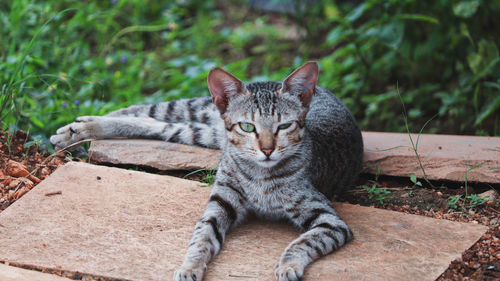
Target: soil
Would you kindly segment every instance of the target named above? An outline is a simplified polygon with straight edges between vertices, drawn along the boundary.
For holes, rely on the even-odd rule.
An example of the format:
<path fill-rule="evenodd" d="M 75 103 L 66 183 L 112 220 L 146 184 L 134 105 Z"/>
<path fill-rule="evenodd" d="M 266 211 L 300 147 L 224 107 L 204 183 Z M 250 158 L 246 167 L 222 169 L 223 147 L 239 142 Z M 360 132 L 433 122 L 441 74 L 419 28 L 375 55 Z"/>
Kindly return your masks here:
<path fill-rule="evenodd" d="M 500 280 L 500 202 L 499 198 L 474 207 L 472 200 L 458 201 L 455 205 L 450 202 L 450 196 L 459 196 L 466 197 L 464 187 L 452 188 L 443 187 L 436 189 L 427 188 L 415 185 L 411 186 L 403 183 L 409 179 L 392 178 L 378 179 L 375 186 L 379 189 L 385 189 L 390 192 L 382 198 L 369 191 L 375 182 L 367 179 L 374 176 L 363 175 L 359 185 L 336 199 L 337 201 L 388 209 L 395 211 L 455 221 L 487 225 L 489 229 L 472 247 L 464 252 L 461 257 L 451 262 L 448 268 L 437 280 L 441 281 L 456 280 Z M 475 189 L 478 193 L 486 189 L 479 185 L 468 187 L 470 193 Z M 443 186 L 435 182 L 434 186 Z"/>
<path fill-rule="evenodd" d="M 460 196 L 465 197 L 465 189 L 455 183 L 445 183 L 450 188 L 442 187 L 437 189 L 408 185 L 408 179 L 390 178 L 380 178 L 375 182 L 369 178 L 373 177 L 365 174 L 357 187 L 336 198 L 337 201 L 376 207 L 402 212 L 442 219 L 487 225 L 489 229 L 472 247 L 464 252 L 461 257 L 451 262 L 448 268 L 437 280 L 500 280 L 500 198 L 477 206 L 473 206 L 474 201 L 468 200 L 466 202 L 458 201 L 454 204 L 450 204 L 450 196 Z M 63 153 L 49 155 L 46 151 L 41 151 L 37 145 L 25 146 L 29 138 L 25 132 L 19 131 L 9 136 L 5 131 L 0 131 L 0 212 L 21 197 L 37 184 L 70 159 Z M 50 270 L 51 273 L 77 280 L 110 280 L 109 278 L 56 270 Z M 191 173 L 181 171 L 167 172 L 168 175 L 202 181 L 212 174 L 211 172 Z M 495 187 L 476 185 L 468 186 L 469 194 L 482 192 Z M 33 270 L 46 271 L 46 269 L 29 267 Z"/>
<path fill-rule="evenodd" d="M 61 153 L 54 155 L 50 155 L 46 152 L 40 150 L 39 146 L 35 144 L 28 146 L 26 145 L 29 139 L 28 134 L 23 131 L 18 131 L 14 134 L 9 134 L 0 130 L 0 212 L 18 199 L 36 185 L 39 181 L 44 179 L 59 167 L 67 161 L 65 153 Z"/>

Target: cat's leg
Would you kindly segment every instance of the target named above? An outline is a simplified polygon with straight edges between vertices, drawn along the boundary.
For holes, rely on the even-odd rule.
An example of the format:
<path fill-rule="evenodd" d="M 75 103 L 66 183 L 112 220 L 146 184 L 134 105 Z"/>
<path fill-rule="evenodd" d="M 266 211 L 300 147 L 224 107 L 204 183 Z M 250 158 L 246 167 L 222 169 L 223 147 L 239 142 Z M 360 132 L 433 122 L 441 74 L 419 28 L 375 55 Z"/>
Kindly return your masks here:
<path fill-rule="evenodd" d="M 229 181 L 225 181 L 220 183 L 216 182 L 213 189 L 205 211 L 202 217 L 196 225 L 182 266 L 174 273 L 174 281 L 201 281 L 206 270 L 207 265 L 212 258 L 219 253 L 225 240 L 226 234 L 230 229 L 238 224 L 245 218 L 246 214 L 245 200 L 243 193 Z"/>
<path fill-rule="evenodd" d="M 104 116 L 84 116 L 76 118 L 75 122 L 59 128 L 50 140 L 57 150 L 63 148 L 80 140 L 89 138 L 94 139 L 102 139 L 119 137 L 126 138 L 149 138 L 202 146 L 212 148 L 220 148 L 224 140 L 224 124 L 208 96 L 201 98 L 185 99 L 148 105 L 135 105 L 112 112 Z"/>
<path fill-rule="evenodd" d="M 305 267 L 313 261 L 336 250 L 353 238 L 353 234 L 347 225 L 337 214 L 331 205 L 330 201 L 318 192 L 316 195 L 298 196 L 293 208 L 287 208 L 287 215 L 293 223 L 305 231 L 305 232 L 292 242 L 288 246 L 283 253 L 278 264 L 275 269 L 275 273 L 277 281 L 288 281 L 299 280 L 302 278 Z"/>
<path fill-rule="evenodd" d="M 76 118 L 74 122 L 63 127 L 57 130 L 56 134 L 49 139 L 55 147 L 59 149 L 76 142 L 85 139 L 135 138 L 157 139 L 191 145 L 195 145 L 212 148 L 220 148 L 224 134 L 222 125 L 218 126 L 212 126 L 202 123 L 174 123 L 162 122 L 152 118 L 146 117 L 136 117 L 122 116 L 118 117 L 100 116 L 84 116 Z"/>

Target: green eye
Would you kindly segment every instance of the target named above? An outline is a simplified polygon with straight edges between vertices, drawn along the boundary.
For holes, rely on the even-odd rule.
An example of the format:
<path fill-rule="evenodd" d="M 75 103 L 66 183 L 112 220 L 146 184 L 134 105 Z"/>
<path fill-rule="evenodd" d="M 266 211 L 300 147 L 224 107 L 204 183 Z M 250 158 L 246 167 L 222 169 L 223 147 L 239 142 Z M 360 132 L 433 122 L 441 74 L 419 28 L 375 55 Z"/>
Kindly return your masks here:
<path fill-rule="evenodd" d="M 255 131 L 255 126 L 253 124 L 247 123 L 239 123 L 240 128 L 244 131 L 249 133 Z"/>
<path fill-rule="evenodd" d="M 279 131 L 280 130 L 283 130 L 288 128 L 293 124 L 291 123 L 284 123 L 286 124 L 282 124 L 278 126 Z"/>

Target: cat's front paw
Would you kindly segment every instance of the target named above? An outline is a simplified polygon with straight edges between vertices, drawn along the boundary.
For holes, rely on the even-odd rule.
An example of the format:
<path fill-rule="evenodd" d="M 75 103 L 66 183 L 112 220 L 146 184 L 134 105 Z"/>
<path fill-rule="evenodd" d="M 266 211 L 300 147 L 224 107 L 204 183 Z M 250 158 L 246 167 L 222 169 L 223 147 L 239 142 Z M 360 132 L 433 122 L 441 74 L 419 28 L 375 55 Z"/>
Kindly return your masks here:
<path fill-rule="evenodd" d="M 74 122 L 60 128 L 56 132 L 56 134 L 50 137 L 50 141 L 54 146 L 56 150 L 62 149 L 74 143 L 84 139 L 90 139 L 88 138 L 97 139 L 102 133 L 102 127 L 99 121 L 100 117 L 96 116 L 83 116 L 76 118 L 75 122 Z"/>
<path fill-rule="evenodd" d="M 176 281 L 201 281 L 206 270 L 206 264 L 205 266 L 195 267 L 191 267 L 183 266 L 177 270 L 175 271 L 173 280 Z"/>
<path fill-rule="evenodd" d="M 303 275 L 304 267 L 298 264 L 290 263 L 286 263 L 284 264 L 280 264 L 275 267 L 275 272 L 276 280 L 279 281 L 300 281 Z"/>

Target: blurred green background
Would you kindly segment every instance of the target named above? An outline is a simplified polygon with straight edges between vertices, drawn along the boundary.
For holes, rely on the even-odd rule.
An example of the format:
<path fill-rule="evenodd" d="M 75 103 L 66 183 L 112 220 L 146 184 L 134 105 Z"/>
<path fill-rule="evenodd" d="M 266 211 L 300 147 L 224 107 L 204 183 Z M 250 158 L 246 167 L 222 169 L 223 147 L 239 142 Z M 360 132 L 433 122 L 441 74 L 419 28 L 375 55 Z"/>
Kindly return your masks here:
<path fill-rule="evenodd" d="M 205 78 L 212 67 L 221 66 L 245 81 L 282 80 L 296 67 L 308 60 L 317 60 L 320 65 L 319 85 L 333 91 L 353 111 L 363 130 L 391 131 L 400 132 L 405 131 L 399 91 L 406 106 L 411 130 L 418 132 L 424 123 L 435 116 L 423 132 L 486 135 L 500 135 L 500 1 L 474 0 L 459 1 L 443 0 L 371 0 L 365 1 L 277 0 L 263 1 L 241 0 L 176 0 L 109 0 L 97 1 L 43 0 L 0 1 L 0 117 L 2 129 L 26 129 L 36 141 L 43 142 L 61 126 L 81 115 L 102 115 L 118 108 L 138 103 L 150 103 L 188 97 L 209 95 Z"/>

